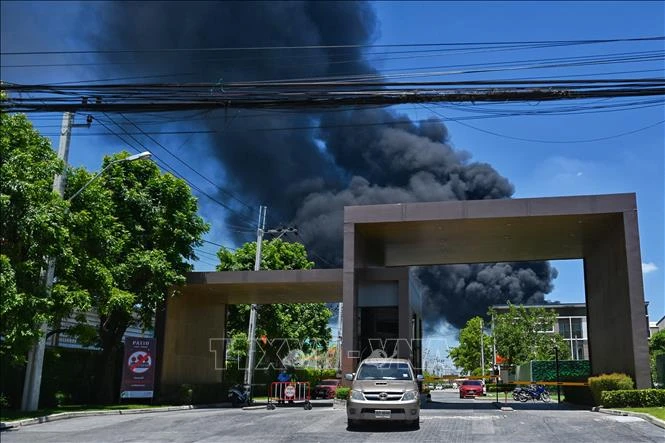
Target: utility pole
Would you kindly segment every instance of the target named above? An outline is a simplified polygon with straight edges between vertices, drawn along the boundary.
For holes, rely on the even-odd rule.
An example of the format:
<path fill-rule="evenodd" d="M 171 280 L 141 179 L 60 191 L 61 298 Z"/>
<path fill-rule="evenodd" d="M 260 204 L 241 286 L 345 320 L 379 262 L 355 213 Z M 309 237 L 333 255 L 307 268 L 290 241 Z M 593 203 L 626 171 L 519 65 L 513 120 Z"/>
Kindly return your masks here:
<path fill-rule="evenodd" d="M 23 389 L 21 409 L 27 411 L 34 411 L 38 409 L 43 365 L 46 342 L 47 324 L 43 323 L 40 327 L 40 337 L 38 341 L 29 351 Z M 64 161 L 67 166 L 71 136 L 71 131 L 73 127 L 90 127 L 92 121 L 92 117 L 88 116 L 85 124 L 74 124 L 74 113 L 70 112 L 64 112 L 61 127 L 61 132 L 59 141 L 58 158 Z M 49 257 L 46 271 L 42 270 L 39 277 L 45 281 L 46 296 L 50 296 L 51 291 L 53 284 L 56 263 L 54 257 Z M 59 174 L 54 177 L 53 190 L 63 197 L 65 188 L 65 175 Z"/>
<path fill-rule="evenodd" d="M 343 324 L 343 303 L 340 302 L 338 305 L 338 330 L 337 353 L 337 371 L 340 375 L 342 372 L 342 348 L 343 330 L 342 332 Z"/>
<path fill-rule="evenodd" d="M 255 341 L 257 314 L 257 304 L 253 303 L 250 308 L 250 315 L 248 333 L 248 341 L 249 345 L 248 356 L 248 361 L 247 368 L 245 372 L 244 383 L 246 385 L 246 389 L 249 390 L 251 400 L 251 389 L 254 366 Z M 257 238 L 254 271 L 260 270 L 261 254 L 262 242 L 265 226 L 265 218 L 267 207 L 263 206 L 259 206 L 259 218 L 257 228 Z"/>
<path fill-rule="evenodd" d="M 249 344 L 247 366 L 244 378 L 245 389 L 249 392 L 249 401 L 251 402 L 252 383 L 254 367 L 254 358 L 256 347 L 256 339 L 255 341 L 258 304 L 252 303 L 250 309 L 250 315 L 248 331 L 248 340 Z M 297 232 L 296 228 L 271 229 L 265 230 L 267 206 L 260 206 L 259 211 L 259 218 L 257 228 L 257 241 L 254 270 L 259 272 L 261 263 L 261 254 L 263 234 L 279 234 L 278 238 L 288 232 Z"/>

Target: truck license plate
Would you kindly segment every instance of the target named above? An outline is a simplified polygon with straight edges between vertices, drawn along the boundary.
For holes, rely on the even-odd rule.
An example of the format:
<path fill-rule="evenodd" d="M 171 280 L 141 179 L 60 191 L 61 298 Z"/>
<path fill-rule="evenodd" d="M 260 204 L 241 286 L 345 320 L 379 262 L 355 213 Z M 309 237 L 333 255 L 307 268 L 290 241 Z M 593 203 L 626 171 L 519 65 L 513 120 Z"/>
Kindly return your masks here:
<path fill-rule="evenodd" d="M 375 418 L 379 418 L 388 419 L 391 417 L 391 411 L 389 410 L 375 410 Z"/>

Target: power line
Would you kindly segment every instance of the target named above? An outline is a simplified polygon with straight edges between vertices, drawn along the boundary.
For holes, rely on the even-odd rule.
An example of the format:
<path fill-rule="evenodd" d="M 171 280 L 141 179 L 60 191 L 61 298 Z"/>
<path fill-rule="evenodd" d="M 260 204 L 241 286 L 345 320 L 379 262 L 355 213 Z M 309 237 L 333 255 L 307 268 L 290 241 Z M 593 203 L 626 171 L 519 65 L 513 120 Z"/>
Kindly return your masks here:
<path fill-rule="evenodd" d="M 240 199 L 230 192 L 220 187 L 205 176 L 196 170 L 187 163 L 174 154 L 168 149 L 158 141 L 150 135 L 143 131 L 140 127 L 130 120 L 123 114 L 121 112 L 120 116 L 133 126 L 140 131 L 140 133 L 149 138 L 153 142 L 159 146 L 179 162 L 191 171 L 204 180 L 213 186 L 218 190 L 244 206 L 251 211 L 255 209 Z"/>
<path fill-rule="evenodd" d="M 297 93 L 274 92 L 259 94 L 244 93 L 214 97 L 183 97 L 175 100 L 173 95 L 164 93 L 161 97 L 152 97 L 129 95 L 123 100 L 100 101 L 99 103 L 81 103 L 78 97 L 64 100 L 56 98 L 22 99 L 13 99 L 0 102 L 0 108 L 6 112 L 64 111 L 77 112 L 130 112 L 223 109 L 234 108 L 251 109 L 255 108 L 292 109 L 302 108 L 313 109 L 339 107 L 351 105 L 392 105 L 413 103 L 476 102 L 546 101 L 574 100 L 588 98 L 665 96 L 665 81 L 641 86 L 618 84 L 611 87 L 586 87 L 568 86 L 559 88 L 537 87 L 429 89 L 422 88 L 406 89 L 378 89 L 358 91 L 304 91 Z"/>
<path fill-rule="evenodd" d="M 462 111 L 480 113 L 480 115 L 471 115 L 447 119 L 451 121 L 478 120 L 485 119 L 525 116 L 571 115 L 593 113 L 627 111 L 661 106 L 665 103 L 664 99 L 650 99 L 652 100 L 633 101 L 625 103 L 610 103 L 598 105 L 579 105 L 560 108 L 538 109 L 494 109 L 481 108 L 477 105 L 464 106 L 454 103 L 436 105 L 436 107 L 444 107 Z M 165 135 L 183 135 L 229 133 L 297 131 L 303 130 L 307 131 L 331 129 L 382 126 L 392 123 L 383 121 L 376 122 L 354 123 L 277 127 L 252 127 L 233 130 L 181 130 L 152 132 L 147 130 L 144 134 Z M 90 133 L 87 132 L 79 136 L 105 136 L 110 134 L 99 132 Z M 424 119 L 411 120 L 412 123 L 421 123 L 429 121 L 429 117 Z M 57 136 L 58 134 L 48 134 L 44 136 Z M 488 103 L 494 105 L 503 105 L 500 103 Z M 126 132 L 135 135 L 140 134 L 135 132 Z M 59 127 L 59 125 L 54 125 L 50 127 Z"/>
<path fill-rule="evenodd" d="M 204 243 L 206 243 L 220 247 L 231 250 L 236 250 L 236 248 L 231 247 L 224 245 L 211 241 L 207 240 L 203 240 Z"/>
<path fill-rule="evenodd" d="M 231 207 L 216 199 L 208 194 L 189 180 L 180 174 L 171 166 L 168 163 L 161 159 L 153 153 L 153 157 L 166 166 L 165 169 L 186 182 L 191 187 L 212 201 L 218 204 L 228 210 L 236 213 L 236 214 L 249 220 L 249 218 L 238 212 Z M 106 116 L 110 120 L 137 143 L 145 149 L 143 150 L 149 150 L 142 142 L 126 132 L 124 128 L 107 115 Z M 102 122 L 99 123 L 104 127 L 138 152 L 139 150 L 126 140 Z"/>
<path fill-rule="evenodd" d="M 577 140 L 561 141 L 523 138 L 511 136 L 487 130 L 465 123 L 456 120 L 457 123 L 475 130 L 492 135 L 513 140 L 541 143 L 560 144 L 566 144 L 587 143 L 594 142 L 616 138 L 640 132 L 665 123 L 665 119 L 661 121 L 633 130 L 613 135 L 590 139 Z M 421 105 L 426 109 L 435 114 L 447 120 L 449 120 L 443 114 L 434 110 L 427 106 Z"/>
<path fill-rule="evenodd" d="M 575 43 L 584 44 L 648 41 L 656 41 L 665 40 L 665 36 L 650 36 L 644 37 L 609 39 L 567 40 L 514 41 L 492 42 L 457 42 L 435 43 L 407 43 L 391 44 L 315 45 L 269 46 L 225 47 L 197 48 L 166 48 L 144 49 L 126 49 L 92 50 L 44 51 L 25 51 L 5 52 L 1 55 L 50 55 L 73 54 L 97 54 L 148 53 L 191 52 L 250 51 L 279 50 L 314 49 L 334 49 L 357 48 L 425 47 L 453 47 L 458 46 L 528 44 Z"/>

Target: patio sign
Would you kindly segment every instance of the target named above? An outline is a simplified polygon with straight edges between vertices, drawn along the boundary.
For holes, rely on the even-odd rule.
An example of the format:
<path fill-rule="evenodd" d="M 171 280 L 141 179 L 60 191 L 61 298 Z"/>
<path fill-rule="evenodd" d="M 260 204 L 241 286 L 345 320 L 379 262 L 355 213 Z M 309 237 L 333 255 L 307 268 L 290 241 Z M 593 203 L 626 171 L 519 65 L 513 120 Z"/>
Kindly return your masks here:
<path fill-rule="evenodd" d="M 153 393 L 155 366 L 155 338 L 125 337 L 125 347 L 123 366 L 123 371 L 120 398 L 153 398 Z"/>

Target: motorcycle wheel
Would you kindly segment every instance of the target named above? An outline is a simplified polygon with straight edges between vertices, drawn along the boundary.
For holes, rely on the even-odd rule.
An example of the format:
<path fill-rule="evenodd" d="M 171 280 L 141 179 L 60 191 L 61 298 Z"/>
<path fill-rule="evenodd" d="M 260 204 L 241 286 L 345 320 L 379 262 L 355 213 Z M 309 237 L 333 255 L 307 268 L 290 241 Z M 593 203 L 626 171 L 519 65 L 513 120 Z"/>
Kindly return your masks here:
<path fill-rule="evenodd" d="M 517 395 L 519 395 L 519 401 L 522 402 L 527 402 L 531 397 L 528 393 L 522 392 L 521 392 Z"/>
<path fill-rule="evenodd" d="M 550 402 L 551 400 L 550 396 L 548 392 L 543 392 L 541 395 L 541 400 L 545 402 Z"/>

